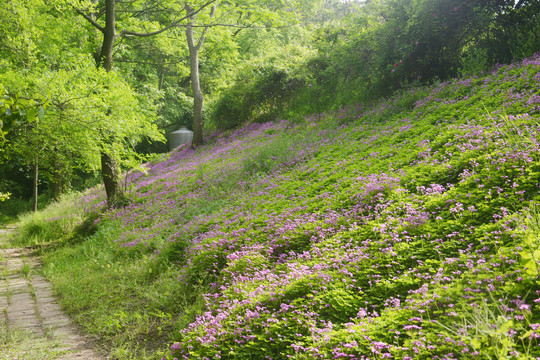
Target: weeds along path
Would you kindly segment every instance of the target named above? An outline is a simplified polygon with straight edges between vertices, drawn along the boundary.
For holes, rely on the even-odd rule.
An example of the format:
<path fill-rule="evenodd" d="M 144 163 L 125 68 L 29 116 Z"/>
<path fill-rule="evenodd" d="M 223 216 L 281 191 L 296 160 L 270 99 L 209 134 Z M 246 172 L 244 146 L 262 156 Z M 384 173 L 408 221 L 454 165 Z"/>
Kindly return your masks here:
<path fill-rule="evenodd" d="M 35 271 L 40 267 L 39 258 L 30 254 L 25 248 L 9 248 L 7 238 L 16 229 L 0 229 L 0 262 L 1 266 L 0 287 L 0 308 L 2 312 L 0 316 L 0 358 L 8 359 L 60 359 L 65 360 L 78 359 L 97 360 L 106 359 L 94 350 L 91 341 L 80 335 L 71 320 L 63 312 L 53 296 L 50 285 L 47 280 Z"/>

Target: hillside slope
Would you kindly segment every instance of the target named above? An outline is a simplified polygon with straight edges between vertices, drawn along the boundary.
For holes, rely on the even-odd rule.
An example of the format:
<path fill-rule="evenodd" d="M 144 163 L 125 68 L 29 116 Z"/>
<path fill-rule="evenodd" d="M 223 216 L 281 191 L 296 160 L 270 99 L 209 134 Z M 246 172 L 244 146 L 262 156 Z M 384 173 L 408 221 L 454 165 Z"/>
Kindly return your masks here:
<path fill-rule="evenodd" d="M 345 108 L 332 113 L 315 114 L 297 123 L 285 121 L 251 125 L 230 134 L 214 134 L 206 145 L 194 151 L 183 147 L 126 178 L 132 205 L 99 213 L 104 201 L 98 188 L 73 203 L 83 202 L 91 219 L 73 237 L 47 251 L 46 270 L 67 306 L 86 329 L 111 342 L 118 358 L 152 358 L 164 354 L 155 348 L 175 338 L 165 357 L 184 359 L 374 359 L 531 358 L 539 356 L 540 288 L 536 258 L 540 260 L 539 219 L 540 161 L 538 140 L 540 105 L 540 55 L 513 65 L 498 67 L 485 76 L 440 83 L 428 89 L 413 89 L 368 107 Z M 69 229 L 65 215 L 50 220 L 26 219 L 22 236 L 39 226 Z"/>

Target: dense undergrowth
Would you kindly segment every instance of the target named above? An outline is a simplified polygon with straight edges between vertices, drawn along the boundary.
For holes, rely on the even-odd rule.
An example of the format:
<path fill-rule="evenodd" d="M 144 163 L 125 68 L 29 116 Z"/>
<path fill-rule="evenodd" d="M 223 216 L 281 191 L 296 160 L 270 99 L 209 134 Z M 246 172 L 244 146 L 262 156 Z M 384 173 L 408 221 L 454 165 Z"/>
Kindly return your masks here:
<path fill-rule="evenodd" d="M 512 65 L 499 67 L 484 76 L 445 82 L 428 88 L 412 89 L 369 106 L 347 107 L 331 113 L 314 114 L 297 123 L 284 120 L 247 126 L 234 132 L 213 134 L 197 151 L 182 147 L 146 166 L 146 172 L 134 172 L 125 177 L 131 203 L 126 208 L 103 211 L 103 190 L 95 189 L 57 205 L 53 217 L 46 212 L 22 220 L 20 243 L 49 243 L 44 249 L 45 272 L 54 284 L 66 307 L 86 330 L 103 338 L 116 358 L 243 359 L 313 359 L 322 358 L 375 359 L 532 358 L 540 356 L 540 286 L 538 281 L 540 173 L 538 133 L 540 108 L 540 56 L 536 56 Z"/>

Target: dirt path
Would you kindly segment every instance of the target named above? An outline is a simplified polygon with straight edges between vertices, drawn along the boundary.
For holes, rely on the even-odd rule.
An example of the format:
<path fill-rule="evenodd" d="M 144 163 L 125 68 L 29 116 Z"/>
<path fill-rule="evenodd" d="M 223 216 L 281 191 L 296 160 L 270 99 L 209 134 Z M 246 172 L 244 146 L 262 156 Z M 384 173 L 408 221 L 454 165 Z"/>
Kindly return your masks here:
<path fill-rule="evenodd" d="M 29 339 L 28 344 L 38 344 L 42 347 L 46 347 L 49 355 L 41 358 L 68 360 L 75 359 L 102 360 L 106 358 L 99 355 L 93 348 L 92 342 L 80 335 L 77 329 L 68 316 L 65 315 L 53 296 L 50 285 L 44 277 L 36 273 L 36 269 L 40 267 L 39 258 L 32 256 L 24 249 L 10 248 L 0 250 L 0 307 L 2 323 L 8 327 L 7 331 L 17 331 L 26 334 Z M 7 237 L 14 229 L 0 229 L 0 246 L 6 247 Z M 31 358 L 24 355 L 21 359 Z M 48 351 L 54 347 L 54 352 Z"/>

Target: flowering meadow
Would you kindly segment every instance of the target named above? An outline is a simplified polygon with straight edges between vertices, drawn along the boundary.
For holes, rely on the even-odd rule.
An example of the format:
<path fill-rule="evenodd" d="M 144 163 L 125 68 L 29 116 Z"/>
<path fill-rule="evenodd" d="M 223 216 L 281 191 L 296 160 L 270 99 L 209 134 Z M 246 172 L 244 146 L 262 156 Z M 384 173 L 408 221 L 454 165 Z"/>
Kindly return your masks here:
<path fill-rule="evenodd" d="M 540 357 L 540 285 L 538 277 L 540 254 L 540 143 L 540 54 L 513 65 L 499 66 L 482 76 L 438 83 L 429 88 L 410 89 L 386 100 L 309 116 L 300 121 L 279 120 L 209 136 L 206 145 L 194 150 L 184 146 L 128 174 L 125 180 L 131 202 L 126 208 L 103 210 L 103 189 L 92 189 L 79 200 L 85 203 L 88 218 L 65 245 L 54 246 L 45 257 L 45 272 L 54 283 L 64 303 L 84 328 L 113 344 L 116 358 L 213 359 L 529 359 Z M 154 344 L 143 343 L 153 336 Z"/>

